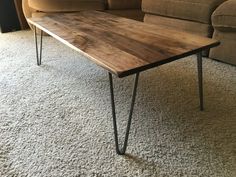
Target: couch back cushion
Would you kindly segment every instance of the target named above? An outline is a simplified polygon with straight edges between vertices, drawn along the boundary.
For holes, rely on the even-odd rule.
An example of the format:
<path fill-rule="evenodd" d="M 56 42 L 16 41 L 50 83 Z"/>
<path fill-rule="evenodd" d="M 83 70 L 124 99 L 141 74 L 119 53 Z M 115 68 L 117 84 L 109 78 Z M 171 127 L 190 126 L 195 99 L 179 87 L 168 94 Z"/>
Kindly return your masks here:
<path fill-rule="evenodd" d="M 141 4 L 142 0 L 107 0 L 108 5 L 108 9 L 113 10 L 131 9 L 141 9 Z"/>
<path fill-rule="evenodd" d="M 142 8 L 145 13 L 149 13 L 154 14 L 170 17 L 188 20 L 204 23 L 209 24 L 211 20 L 211 15 L 216 8 L 222 3 L 227 0 L 142 0 Z"/>
<path fill-rule="evenodd" d="M 39 11 L 46 12 L 69 12 L 85 10 L 104 10 L 105 8 L 105 4 L 104 0 L 29 0 L 29 6 L 34 9 Z"/>

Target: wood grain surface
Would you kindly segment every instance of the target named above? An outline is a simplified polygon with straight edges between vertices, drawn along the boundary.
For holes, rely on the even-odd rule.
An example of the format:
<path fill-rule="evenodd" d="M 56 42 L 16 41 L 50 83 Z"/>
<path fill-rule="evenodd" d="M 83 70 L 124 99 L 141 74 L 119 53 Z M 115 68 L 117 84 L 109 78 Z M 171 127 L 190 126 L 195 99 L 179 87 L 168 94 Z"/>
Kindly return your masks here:
<path fill-rule="evenodd" d="M 155 67 L 211 48 L 220 44 L 218 41 L 175 30 L 167 29 L 163 27 L 144 23 L 116 16 L 102 12 L 94 11 L 82 11 L 84 12 L 68 13 L 61 13 L 53 14 L 43 17 L 26 19 L 29 21 L 28 22 L 84 55 L 88 58 L 112 73 L 117 75 L 119 77 L 123 77 Z"/>

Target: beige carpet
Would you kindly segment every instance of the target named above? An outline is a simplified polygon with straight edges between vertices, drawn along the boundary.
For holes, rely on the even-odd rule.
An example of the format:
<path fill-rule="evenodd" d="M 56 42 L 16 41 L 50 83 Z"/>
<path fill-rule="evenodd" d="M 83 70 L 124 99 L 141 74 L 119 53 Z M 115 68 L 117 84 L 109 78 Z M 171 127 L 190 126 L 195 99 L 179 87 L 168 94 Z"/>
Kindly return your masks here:
<path fill-rule="evenodd" d="M 196 57 L 194 56 L 142 73 L 134 113 L 127 156 L 119 156 L 115 154 L 110 101 L 108 76 L 106 72 L 75 52 L 49 37 L 45 38 L 43 58 L 43 64 L 40 68 L 36 64 L 34 43 L 31 31 L 25 31 L 4 34 L 0 34 L 0 177 L 77 177 L 90 176 L 94 177 L 113 176 L 121 177 L 125 176 L 136 177 L 235 177 L 236 173 L 236 67 L 228 65 L 208 59 L 204 59 L 205 109 L 204 113 L 199 111 L 196 69 Z M 119 129 L 123 134 L 127 118 L 130 92 L 133 76 L 125 79 L 115 79 L 115 89 L 118 111 Z"/>

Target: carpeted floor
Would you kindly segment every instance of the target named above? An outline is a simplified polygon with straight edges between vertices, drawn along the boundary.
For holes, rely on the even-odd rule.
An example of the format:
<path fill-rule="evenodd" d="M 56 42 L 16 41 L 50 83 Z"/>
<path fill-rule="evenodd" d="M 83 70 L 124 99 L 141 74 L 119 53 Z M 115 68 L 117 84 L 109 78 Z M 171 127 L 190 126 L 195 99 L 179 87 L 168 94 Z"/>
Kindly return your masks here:
<path fill-rule="evenodd" d="M 141 74 L 140 83 L 138 90 L 137 103 L 135 107 L 129 143 L 126 156 L 119 156 L 115 154 L 110 101 L 108 76 L 106 72 L 64 45 L 49 37 L 45 37 L 44 46 L 43 64 L 40 68 L 36 64 L 34 43 L 31 31 L 0 34 L 0 177 L 77 177 L 90 176 L 94 177 L 113 176 L 121 177 L 125 176 L 160 177 L 236 177 L 236 67 L 225 64 L 208 59 L 204 59 L 204 75 L 205 111 L 200 113 L 199 108 L 196 69 L 196 57 L 194 56 L 150 70 Z M 129 97 L 131 92 L 133 77 L 129 77 L 125 79 L 115 79 L 115 88 L 120 132 L 124 133 L 128 113 Z"/>

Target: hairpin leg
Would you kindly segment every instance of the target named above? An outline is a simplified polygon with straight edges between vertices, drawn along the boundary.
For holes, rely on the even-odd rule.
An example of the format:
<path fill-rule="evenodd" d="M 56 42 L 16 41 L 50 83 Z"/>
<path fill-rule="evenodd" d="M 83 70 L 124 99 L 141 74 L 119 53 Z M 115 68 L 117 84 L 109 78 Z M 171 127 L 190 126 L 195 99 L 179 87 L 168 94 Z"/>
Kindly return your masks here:
<path fill-rule="evenodd" d="M 37 32 L 37 28 L 35 25 L 34 30 L 34 36 L 35 40 L 36 52 L 37 64 L 38 66 L 41 65 L 42 55 L 42 44 L 43 36 L 43 32 L 44 31 L 40 30 L 40 45 L 38 48 L 38 41 Z"/>
<path fill-rule="evenodd" d="M 202 54 L 201 52 L 197 54 L 198 71 L 198 78 L 199 90 L 200 106 L 200 110 L 202 111 L 204 110 L 203 95 L 203 79 L 202 64 Z"/>
<path fill-rule="evenodd" d="M 114 129 L 115 141 L 116 151 L 118 155 L 124 155 L 126 151 L 129 135 L 129 134 L 131 123 L 133 112 L 135 101 L 137 90 L 138 83 L 139 77 L 139 73 L 137 73 L 135 78 L 133 90 L 131 101 L 131 106 L 129 114 L 127 127 L 126 130 L 125 138 L 123 147 L 121 149 L 119 146 L 118 134 L 117 127 L 116 113 L 114 97 L 113 82 L 112 74 L 110 72 L 109 74 L 110 87 L 111 99 L 111 105 L 112 109 L 113 123 Z"/>

